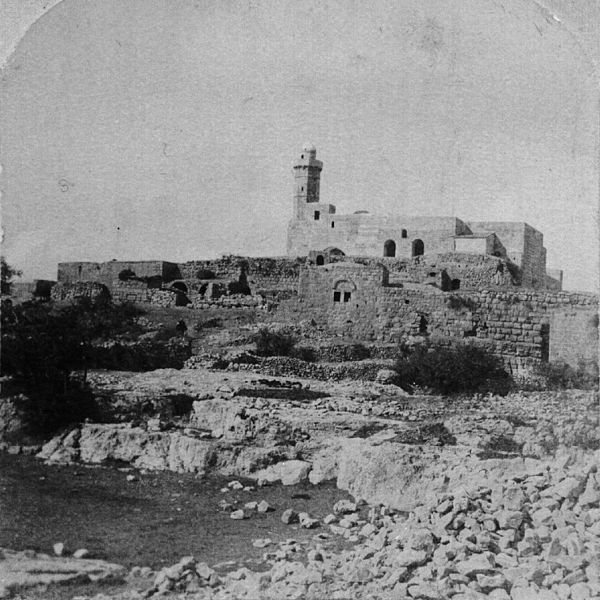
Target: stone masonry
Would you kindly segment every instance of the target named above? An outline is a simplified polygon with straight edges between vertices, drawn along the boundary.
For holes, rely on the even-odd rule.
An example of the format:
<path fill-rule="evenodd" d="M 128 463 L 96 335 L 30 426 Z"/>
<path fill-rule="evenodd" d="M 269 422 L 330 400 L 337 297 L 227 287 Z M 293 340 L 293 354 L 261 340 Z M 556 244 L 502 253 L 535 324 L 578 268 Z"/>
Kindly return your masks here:
<path fill-rule="evenodd" d="M 546 271 L 546 250 L 543 245 L 543 234 L 527 224 L 515 222 L 469 222 L 453 217 L 425 217 L 406 214 L 383 216 L 361 211 L 349 215 L 337 214 L 335 205 L 322 203 L 319 196 L 322 162 L 316 159 L 316 147 L 306 143 L 294 167 L 294 213 L 288 227 L 287 253 L 291 256 L 305 256 L 312 252 L 326 252 L 334 248 L 349 256 L 394 257 L 407 258 L 459 252 L 500 257 L 510 262 L 519 271 L 518 283 L 525 287 L 544 289 L 548 286 L 555 289 L 560 285 L 560 277 L 549 277 Z"/>
<path fill-rule="evenodd" d="M 510 291 L 494 290 L 444 292 L 432 285 L 391 282 L 388 269 L 381 264 L 375 266 L 346 262 L 308 267 L 301 273 L 298 296 L 287 308 L 299 318 L 312 319 L 334 332 L 357 340 L 395 342 L 407 336 L 432 335 L 451 340 L 471 339 L 503 357 L 514 373 L 543 361 L 548 361 L 553 347 L 552 358 L 576 365 L 578 361 L 591 362 L 596 360 L 598 335 L 597 322 L 598 301 L 596 296 L 589 294 L 542 292 L 531 290 Z"/>

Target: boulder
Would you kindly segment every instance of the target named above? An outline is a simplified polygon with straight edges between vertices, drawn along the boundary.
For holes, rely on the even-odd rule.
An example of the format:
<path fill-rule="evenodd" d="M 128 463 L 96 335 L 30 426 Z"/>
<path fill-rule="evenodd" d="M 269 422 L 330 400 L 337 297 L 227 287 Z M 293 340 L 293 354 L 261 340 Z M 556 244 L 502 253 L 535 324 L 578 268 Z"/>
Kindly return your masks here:
<path fill-rule="evenodd" d="M 298 522 L 298 514 L 292 509 L 288 509 L 283 512 L 283 513 L 281 517 L 281 521 L 286 524 L 291 524 L 297 522 Z"/>
<path fill-rule="evenodd" d="M 4 559 L 0 561 L 0 598 L 21 594 L 28 588 L 35 588 L 71 582 L 122 581 L 128 571 L 122 566 L 100 560 L 90 559 L 78 559 L 70 557 L 54 557 L 29 551 L 19 552 L 3 549 L 2 554 Z"/>
<path fill-rule="evenodd" d="M 270 482 L 275 482 L 280 481 L 284 485 L 295 485 L 306 479 L 311 468 L 311 463 L 299 460 L 289 460 L 276 463 L 251 475 L 259 480 Z"/>

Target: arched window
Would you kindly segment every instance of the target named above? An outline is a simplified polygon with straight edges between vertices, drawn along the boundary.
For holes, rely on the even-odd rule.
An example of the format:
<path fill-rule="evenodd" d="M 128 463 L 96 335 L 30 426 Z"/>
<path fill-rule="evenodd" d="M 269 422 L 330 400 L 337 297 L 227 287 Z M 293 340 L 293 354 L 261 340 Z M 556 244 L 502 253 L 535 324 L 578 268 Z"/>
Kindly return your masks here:
<path fill-rule="evenodd" d="M 396 245 L 394 241 L 392 240 L 387 240 L 384 244 L 384 249 L 383 256 L 386 257 L 395 257 L 396 253 Z"/>
<path fill-rule="evenodd" d="M 323 255 L 317 255 L 316 260 L 316 265 L 320 266 L 324 265 L 324 259 Z"/>
<path fill-rule="evenodd" d="M 333 302 L 336 303 L 348 304 L 351 301 L 353 292 L 357 291 L 356 290 L 356 285 L 352 281 L 346 280 L 339 280 L 334 284 Z"/>
<path fill-rule="evenodd" d="M 404 239 L 406 239 L 408 234 L 407 235 L 407 231 L 406 229 L 402 229 L 401 233 L 401 237 Z"/>
<path fill-rule="evenodd" d="M 412 243 L 412 255 L 413 257 L 418 256 L 420 256 L 424 254 L 424 244 L 422 240 L 420 239 L 415 239 Z"/>

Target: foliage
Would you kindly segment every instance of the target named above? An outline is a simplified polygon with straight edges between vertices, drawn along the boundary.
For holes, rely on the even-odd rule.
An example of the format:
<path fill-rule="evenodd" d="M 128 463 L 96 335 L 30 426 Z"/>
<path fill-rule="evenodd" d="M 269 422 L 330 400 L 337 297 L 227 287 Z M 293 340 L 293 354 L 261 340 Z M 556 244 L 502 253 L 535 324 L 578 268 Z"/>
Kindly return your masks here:
<path fill-rule="evenodd" d="M 452 294 L 447 297 L 446 302 L 447 306 L 451 309 L 457 311 L 464 309 L 473 311 L 476 307 L 476 303 L 472 299 Z"/>
<path fill-rule="evenodd" d="M 198 270 L 196 275 L 197 279 L 203 280 L 214 279 L 216 275 L 213 271 L 209 269 L 202 268 Z"/>
<path fill-rule="evenodd" d="M 299 359 L 305 362 L 316 362 L 316 354 L 314 349 L 310 347 L 306 346 L 294 346 L 289 352 L 289 356 Z"/>
<path fill-rule="evenodd" d="M 46 431 L 72 420 L 77 421 L 91 414 L 93 402 L 86 384 L 87 371 L 94 359 L 94 342 L 125 333 L 135 327 L 134 320 L 141 312 L 128 304 L 116 306 L 106 302 L 93 302 L 87 298 L 82 298 L 77 303 L 59 308 L 51 302 L 30 301 L 17 306 L 2 305 L 2 341 L 1 370 L 3 375 L 9 375 L 23 383 L 32 402 L 30 407 L 33 420 Z"/>
<path fill-rule="evenodd" d="M 199 332 L 205 329 L 214 328 L 218 328 L 223 327 L 223 319 L 216 317 L 218 318 L 211 318 L 204 320 L 198 321 L 194 327 L 195 332 Z"/>
<path fill-rule="evenodd" d="M 191 348 L 189 340 L 177 335 L 167 340 L 147 339 L 132 343 L 109 343 L 94 347 L 91 366 L 95 368 L 114 370 L 137 371 L 136 372 L 153 370 L 161 368 L 169 368 L 180 369 L 191 355 Z"/>
<path fill-rule="evenodd" d="M 116 305 L 106 302 L 93 302 L 88 298 L 81 298 L 76 303 L 59 308 L 51 303 L 27 302 L 12 308 L 9 319 L 5 320 L 2 335 L 3 348 L 2 357 L 2 372 L 30 381 L 35 385 L 60 383 L 65 391 L 69 386 L 70 373 L 75 370 L 85 370 L 89 361 L 92 342 L 130 333 L 135 327 L 134 320 L 142 311 L 128 304 Z"/>
<path fill-rule="evenodd" d="M 3 256 L 0 258 L 1 280 L 1 293 L 6 294 L 10 293 L 10 286 L 13 279 L 22 275 L 21 271 L 14 268 L 9 265 L 8 264 Z"/>
<path fill-rule="evenodd" d="M 252 337 L 252 341 L 256 344 L 256 353 L 261 356 L 289 356 L 296 343 L 296 339 L 292 336 L 282 331 L 274 331 L 267 328 L 263 327 Z"/>
<path fill-rule="evenodd" d="M 564 362 L 558 361 L 538 364 L 533 370 L 531 380 L 522 387 L 528 390 L 546 390 L 555 391 L 569 389 L 598 389 L 598 380 L 599 376 L 597 363 L 587 365 L 582 362 L 575 368 Z"/>
<path fill-rule="evenodd" d="M 511 387 L 512 381 L 504 369 L 500 360 L 482 348 L 469 344 L 462 344 L 449 347 L 434 346 L 429 343 L 423 343 L 410 348 L 406 346 L 401 347 L 400 357 L 395 364 L 395 369 L 398 375 L 397 384 L 409 391 L 419 388 L 442 394 L 475 393 L 486 393 L 507 394 Z"/>

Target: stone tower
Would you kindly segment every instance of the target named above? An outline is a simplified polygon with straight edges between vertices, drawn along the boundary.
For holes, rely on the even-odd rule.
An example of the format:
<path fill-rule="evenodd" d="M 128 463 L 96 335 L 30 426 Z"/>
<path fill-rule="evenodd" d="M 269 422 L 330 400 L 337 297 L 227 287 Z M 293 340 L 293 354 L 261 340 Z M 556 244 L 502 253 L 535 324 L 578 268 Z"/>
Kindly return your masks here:
<path fill-rule="evenodd" d="M 300 218 L 304 217 L 307 209 L 306 205 L 309 203 L 319 203 L 320 183 L 320 174 L 323 166 L 322 162 L 316 159 L 316 149 L 314 145 L 306 143 L 303 148 L 299 158 L 294 166 L 294 214 L 295 218 Z"/>

